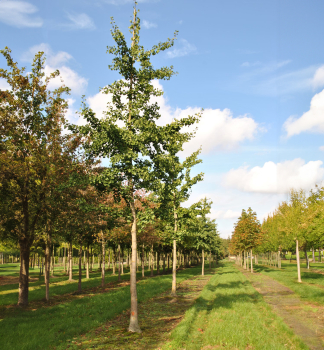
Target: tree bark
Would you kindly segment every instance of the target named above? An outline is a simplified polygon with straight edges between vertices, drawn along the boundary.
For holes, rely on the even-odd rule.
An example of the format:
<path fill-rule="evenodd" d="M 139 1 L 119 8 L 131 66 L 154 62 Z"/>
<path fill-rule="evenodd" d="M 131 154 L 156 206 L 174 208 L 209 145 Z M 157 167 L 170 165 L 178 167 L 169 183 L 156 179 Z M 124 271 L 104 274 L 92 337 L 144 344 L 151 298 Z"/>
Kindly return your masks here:
<path fill-rule="evenodd" d="M 141 265 L 142 277 L 146 276 L 145 275 L 144 264 L 144 252 L 145 254 L 144 249 L 144 245 L 143 243 L 142 248 L 141 261 Z"/>
<path fill-rule="evenodd" d="M 251 273 L 253 273 L 253 261 L 252 248 L 250 252 L 251 256 L 250 258 L 251 260 Z"/>
<path fill-rule="evenodd" d="M 307 253 L 307 249 L 305 247 L 304 251 L 306 260 L 307 268 L 308 270 L 310 267 L 309 258 Z"/>
<path fill-rule="evenodd" d="M 298 240 L 296 240 L 296 254 L 297 266 L 298 282 L 300 283 L 302 282 L 301 277 L 300 263 L 299 250 L 298 244 Z"/>
<path fill-rule="evenodd" d="M 138 323 L 138 310 L 137 297 L 136 278 L 137 256 L 137 219 L 136 214 L 135 203 L 133 199 L 130 202 L 131 211 L 132 211 L 133 220 L 131 232 L 132 242 L 131 261 L 130 282 L 131 304 L 130 317 L 130 321 L 128 330 L 131 332 L 142 333 Z"/>
<path fill-rule="evenodd" d="M 69 281 L 72 281 L 73 279 L 73 265 L 72 248 L 72 242 L 70 242 L 69 251 Z"/>
<path fill-rule="evenodd" d="M 158 250 L 157 255 L 157 273 L 159 276 L 160 272 L 160 253 Z"/>
<path fill-rule="evenodd" d="M 86 255 L 86 278 L 89 279 L 89 244 L 87 244 Z"/>
<path fill-rule="evenodd" d="M 101 286 L 104 287 L 105 283 L 105 241 L 103 235 L 103 231 L 102 233 L 102 260 L 100 260 L 101 264 Z"/>
<path fill-rule="evenodd" d="M 204 249 L 202 249 L 202 276 L 204 276 L 205 262 Z"/>
<path fill-rule="evenodd" d="M 21 306 L 26 306 L 28 305 L 28 301 L 29 279 L 29 264 L 30 248 L 28 242 L 24 239 L 19 241 L 20 249 L 20 265 L 19 284 L 19 288 L 18 305 Z"/>
<path fill-rule="evenodd" d="M 64 253 L 63 259 L 64 273 L 67 274 L 66 263 L 66 249 L 64 246 L 63 251 L 63 255 Z"/>
<path fill-rule="evenodd" d="M 51 253 L 51 237 L 49 233 L 47 231 L 46 235 L 46 239 L 45 256 L 45 297 L 46 301 L 49 301 L 49 289 L 50 271 Z"/>
<path fill-rule="evenodd" d="M 82 289 L 81 283 L 82 275 L 82 246 L 80 243 L 79 253 L 78 270 L 79 270 L 78 277 L 78 293 L 81 293 Z"/>
<path fill-rule="evenodd" d="M 118 281 L 121 281 L 121 257 L 120 246 L 118 243 Z"/>
<path fill-rule="evenodd" d="M 150 255 L 151 257 L 151 265 L 150 263 L 151 272 L 150 276 L 153 277 L 154 275 L 154 257 L 153 248 L 153 244 L 152 246 Z"/>

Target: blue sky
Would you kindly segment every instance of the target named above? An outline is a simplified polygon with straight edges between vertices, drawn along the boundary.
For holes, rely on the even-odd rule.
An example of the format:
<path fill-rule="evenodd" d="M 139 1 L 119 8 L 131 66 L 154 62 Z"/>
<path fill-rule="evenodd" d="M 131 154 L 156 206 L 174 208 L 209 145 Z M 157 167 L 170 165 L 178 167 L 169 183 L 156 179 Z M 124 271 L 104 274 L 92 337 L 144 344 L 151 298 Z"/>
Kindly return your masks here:
<path fill-rule="evenodd" d="M 310 188 L 324 179 L 323 157 L 324 153 L 324 51 L 323 40 L 324 26 L 324 2 L 320 0 L 267 1 L 237 0 L 218 1 L 214 0 L 146 0 L 138 1 L 142 26 L 141 42 L 147 48 L 172 36 L 175 30 L 180 30 L 174 47 L 153 59 L 155 66 L 173 65 L 178 74 L 167 82 L 154 82 L 166 92 L 159 100 L 163 122 L 205 109 L 196 138 L 186 148 L 183 154 L 188 154 L 202 145 L 202 164 L 196 167 L 195 172 L 205 172 L 205 181 L 195 186 L 190 203 L 206 196 L 213 200 L 212 217 L 216 219 L 222 236 L 227 238 L 242 209 L 251 206 L 257 213 L 260 220 L 275 208 L 279 202 L 286 199 L 290 188 Z M 74 116 L 80 105 L 80 95 L 85 94 L 91 107 L 99 114 L 107 102 L 98 89 L 116 80 L 118 76 L 106 68 L 111 59 L 106 53 L 106 47 L 113 44 L 110 32 L 110 17 L 113 16 L 118 26 L 129 39 L 128 27 L 132 12 L 132 0 L 84 0 L 28 1 L 0 0 L 0 48 L 10 47 L 15 60 L 28 67 L 35 52 L 42 49 L 47 55 L 47 72 L 59 68 L 66 85 L 71 87 L 69 119 L 74 122 L 83 123 Z M 5 68 L 5 60 L 0 57 L 0 67 Z M 0 80 L 0 89 L 6 89 L 5 83 Z"/>

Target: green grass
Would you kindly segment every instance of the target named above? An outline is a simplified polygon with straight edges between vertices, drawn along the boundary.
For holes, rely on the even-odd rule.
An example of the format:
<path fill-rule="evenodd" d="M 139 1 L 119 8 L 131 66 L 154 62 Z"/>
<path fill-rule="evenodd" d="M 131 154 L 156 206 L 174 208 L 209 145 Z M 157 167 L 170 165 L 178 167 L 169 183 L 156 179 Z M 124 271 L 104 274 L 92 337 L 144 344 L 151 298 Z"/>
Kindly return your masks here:
<path fill-rule="evenodd" d="M 77 268 L 73 270 L 74 274 L 73 277 L 74 281 L 70 282 L 68 281 L 68 277 L 64 274 L 60 267 L 57 267 L 55 274 L 55 278 L 50 278 L 50 297 L 71 293 L 77 291 L 78 285 L 78 273 Z M 18 283 L 0 286 L 0 306 L 16 304 L 18 300 Z M 44 276 L 41 276 L 39 281 L 29 283 L 29 302 L 45 299 L 45 291 Z M 101 285 L 101 273 L 95 265 L 94 273 L 90 273 L 90 279 L 85 279 L 85 271 L 82 269 L 82 288 L 84 289 L 96 287 Z M 9 264 L 5 265 L 0 265 L 0 276 L 19 276 L 19 267 L 15 264 Z M 106 271 L 105 280 L 106 283 L 113 282 L 118 280 L 118 275 L 112 275 L 112 270 Z M 124 268 L 124 273 L 121 277 L 122 280 L 129 280 L 129 269 Z M 39 277 L 39 271 L 30 269 L 30 278 Z M 145 275 L 150 276 L 150 271 L 145 270 Z M 141 276 L 141 271 L 138 275 L 139 279 Z M 155 269 L 154 273 L 156 273 Z"/>
<path fill-rule="evenodd" d="M 9 316 L 0 321 L 0 341 L 2 349 L 19 350 L 49 349 L 70 340 L 79 335 L 99 326 L 122 312 L 130 307 L 130 296 L 129 285 L 101 294 L 75 299 L 69 302 L 60 304 L 52 307 L 40 308 L 34 311 L 28 311 L 17 308 L 11 312 Z M 154 296 L 171 289 L 172 275 L 162 275 L 157 277 L 145 279 L 138 282 L 138 302 L 144 302 Z M 200 266 L 177 272 L 177 283 L 201 273 Z"/>
<path fill-rule="evenodd" d="M 238 349 L 272 350 L 289 349 L 308 349 L 304 344 L 288 327 L 281 319 L 272 312 L 270 307 L 263 301 L 263 297 L 252 287 L 243 274 L 236 269 L 231 263 L 225 263 L 211 279 L 194 304 L 186 313 L 184 320 L 175 328 L 171 335 L 171 340 L 163 346 L 163 349 L 182 349 L 191 350 L 220 348 L 229 350 Z"/>
<path fill-rule="evenodd" d="M 286 286 L 292 290 L 300 297 L 306 300 L 319 303 L 324 305 L 324 277 L 322 274 L 314 272 L 311 270 L 307 270 L 305 265 L 302 265 L 301 273 L 302 283 L 297 283 L 297 265 L 288 263 L 282 262 L 282 269 L 273 268 L 263 265 L 255 265 L 254 268 L 255 272 L 259 272 L 268 276 L 276 280 L 280 283 Z M 323 269 L 322 264 L 312 264 L 314 269 Z"/>

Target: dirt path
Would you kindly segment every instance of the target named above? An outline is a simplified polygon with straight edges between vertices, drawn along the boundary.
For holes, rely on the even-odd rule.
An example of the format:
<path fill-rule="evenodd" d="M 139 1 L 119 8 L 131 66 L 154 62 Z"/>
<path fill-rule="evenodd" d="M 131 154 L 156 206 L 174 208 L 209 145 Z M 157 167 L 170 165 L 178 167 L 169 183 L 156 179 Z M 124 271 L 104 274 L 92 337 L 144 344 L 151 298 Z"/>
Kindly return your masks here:
<path fill-rule="evenodd" d="M 257 273 L 252 274 L 240 268 L 238 269 L 246 276 L 256 290 L 263 295 L 264 299 L 273 309 L 297 335 L 301 337 L 311 350 L 324 350 L 324 306 L 318 305 L 303 301 L 290 289 L 267 276 Z"/>

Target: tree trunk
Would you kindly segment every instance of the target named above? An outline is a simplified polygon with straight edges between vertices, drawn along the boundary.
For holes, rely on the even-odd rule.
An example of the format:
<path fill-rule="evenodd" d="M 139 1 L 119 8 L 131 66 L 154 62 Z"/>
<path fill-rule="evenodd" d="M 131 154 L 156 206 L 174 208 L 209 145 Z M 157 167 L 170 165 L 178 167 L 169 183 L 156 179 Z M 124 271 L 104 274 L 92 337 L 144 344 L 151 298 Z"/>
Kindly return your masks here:
<path fill-rule="evenodd" d="M 313 246 L 312 251 L 312 255 L 313 263 L 315 263 L 315 250 Z"/>
<path fill-rule="evenodd" d="M 144 266 L 144 252 L 145 254 L 144 249 L 144 243 L 142 246 L 141 262 L 142 277 L 146 276 L 145 275 Z"/>
<path fill-rule="evenodd" d="M 118 281 L 121 281 L 121 257 L 120 246 L 118 243 Z"/>
<path fill-rule="evenodd" d="M 131 231 L 132 243 L 131 259 L 130 282 L 131 303 L 130 316 L 130 321 L 128 330 L 131 332 L 141 333 L 141 330 L 138 323 L 138 315 L 137 292 L 136 283 L 137 251 L 137 219 L 136 214 L 135 203 L 133 199 L 130 202 L 131 212 L 132 210 L 133 222 Z"/>
<path fill-rule="evenodd" d="M 171 293 L 173 296 L 176 295 L 176 274 L 177 260 L 177 256 L 176 241 L 174 238 L 173 243 L 173 250 L 172 269 L 172 288 Z M 178 224 L 177 219 L 178 221 L 178 217 L 175 206 L 174 209 L 174 235 L 176 236 Z"/>
<path fill-rule="evenodd" d="M 67 274 L 66 263 L 66 249 L 64 246 L 63 251 L 63 255 L 64 253 L 63 259 L 64 273 Z"/>
<path fill-rule="evenodd" d="M 102 262 L 101 267 L 101 286 L 104 287 L 105 283 L 105 241 L 102 232 L 102 260 L 99 261 Z"/>
<path fill-rule="evenodd" d="M 153 248 L 153 244 L 152 246 L 150 255 L 151 257 L 151 265 L 150 263 L 151 270 L 151 274 L 150 274 L 152 278 L 154 275 L 154 270 L 153 272 L 154 268 L 154 257 Z"/>
<path fill-rule="evenodd" d="M 112 275 L 115 275 L 116 273 L 116 251 L 114 247 L 113 252 L 113 268 Z"/>
<path fill-rule="evenodd" d="M 69 251 L 69 281 L 72 281 L 73 279 L 73 265 L 72 248 L 72 242 L 70 242 Z"/>
<path fill-rule="evenodd" d="M 86 278 L 89 279 L 89 244 L 87 244 L 86 255 Z"/>
<path fill-rule="evenodd" d="M 108 252 L 108 270 L 110 270 L 111 256 L 111 249 L 109 249 Z"/>
<path fill-rule="evenodd" d="M 52 264 L 51 271 L 52 271 L 51 275 L 54 276 L 55 260 L 55 249 L 53 244 L 52 255 Z"/>
<path fill-rule="evenodd" d="M 209 254 L 209 270 L 211 273 L 211 267 L 212 269 L 211 262 L 211 251 Z"/>
<path fill-rule="evenodd" d="M 81 293 L 82 289 L 81 285 L 82 273 L 82 246 L 80 243 L 79 253 L 79 257 L 78 268 L 79 272 L 78 277 L 78 293 Z"/>
<path fill-rule="evenodd" d="M 298 244 L 298 240 L 296 240 L 296 255 L 297 265 L 298 281 L 300 283 L 302 282 L 301 277 L 300 264 L 299 249 Z"/>
<path fill-rule="evenodd" d="M 252 248 L 250 252 L 251 256 L 250 258 L 251 260 L 251 273 L 253 273 L 253 261 Z"/>
<path fill-rule="evenodd" d="M 51 237 L 49 233 L 47 231 L 46 238 L 45 257 L 45 297 L 46 301 L 49 301 L 49 289 L 50 271 L 51 253 Z"/>
<path fill-rule="evenodd" d="M 309 258 L 307 253 L 307 249 L 305 247 L 304 251 L 306 260 L 307 268 L 308 270 L 310 267 Z"/>
<path fill-rule="evenodd" d="M 20 265 L 19 284 L 19 288 L 18 305 L 23 306 L 27 306 L 28 304 L 28 300 L 29 278 L 29 266 L 30 248 L 28 242 L 25 240 L 20 240 L 19 244 L 20 246 Z"/>
<path fill-rule="evenodd" d="M 160 253 L 158 250 L 157 255 L 157 273 L 159 276 L 160 272 Z"/>
<path fill-rule="evenodd" d="M 204 249 L 202 249 L 202 276 L 204 276 L 205 262 Z"/>

